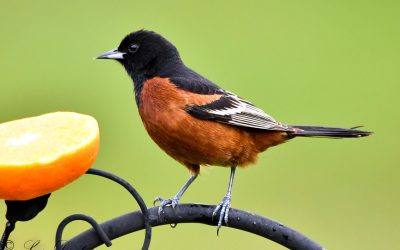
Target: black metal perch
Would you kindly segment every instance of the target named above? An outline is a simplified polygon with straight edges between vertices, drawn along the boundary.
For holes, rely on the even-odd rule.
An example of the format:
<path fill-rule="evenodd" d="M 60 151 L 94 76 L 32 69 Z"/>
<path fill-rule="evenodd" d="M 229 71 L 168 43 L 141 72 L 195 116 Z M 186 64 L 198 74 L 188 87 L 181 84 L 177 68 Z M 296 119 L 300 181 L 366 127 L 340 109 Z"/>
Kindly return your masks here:
<path fill-rule="evenodd" d="M 231 209 L 229 215 L 229 227 L 238 229 L 262 236 L 290 249 L 303 250 L 322 250 L 324 248 L 299 232 L 270 219 L 254 214 L 240 210 L 235 209 Z M 180 204 L 173 209 L 167 206 L 162 214 L 158 217 L 158 207 L 153 207 L 148 210 L 151 225 L 156 226 L 179 223 L 200 223 L 210 225 L 216 225 L 216 221 L 212 221 L 212 213 L 216 206 L 197 204 Z M 101 227 L 111 240 L 133 232 L 144 229 L 144 217 L 140 211 L 136 211 L 121 216 L 100 224 Z M 98 236 L 94 229 L 90 229 L 65 242 L 62 247 L 63 250 L 93 249 L 103 244 L 103 241 Z"/>
<path fill-rule="evenodd" d="M 145 238 L 141 249 L 148 249 L 150 244 L 151 238 L 151 227 L 150 223 L 148 210 L 146 205 L 142 198 L 136 190 L 126 181 L 120 177 L 108 172 L 102 170 L 94 169 L 89 169 L 85 174 L 97 175 L 111 180 L 118 183 L 126 189 L 131 194 L 138 204 L 141 210 L 143 224 L 145 231 Z M 56 234 L 56 241 L 55 239 L 56 250 L 66 249 L 61 245 L 62 233 L 64 229 L 70 222 L 78 220 L 82 220 L 87 222 L 92 225 L 93 229 L 101 243 L 107 245 L 108 247 L 111 246 L 111 242 L 107 234 L 104 230 L 94 219 L 89 216 L 81 214 L 77 214 L 66 217 L 60 224 L 57 229 Z M 71 248 L 76 250 L 85 248 Z"/>
<path fill-rule="evenodd" d="M 217 222 L 213 220 L 212 216 L 215 206 L 198 204 L 180 204 L 174 208 L 167 206 L 159 216 L 158 211 L 158 207 L 147 209 L 146 205 L 137 191 L 125 180 L 113 174 L 101 170 L 93 169 L 89 169 L 86 174 L 97 175 L 111 180 L 118 183 L 131 193 L 140 207 L 140 211 L 137 211 L 120 216 L 103 223 L 99 225 L 92 217 L 81 214 L 75 214 L 67 217 L 59 224 L 56 234 L 56 250 L 71 250 L 92 249 L 104 244 L 111 247 L 111 240 L 133 232 L 146 229 L 145 238 L 142 247 L 143 250 L 148 249 L 151 241 L 151 227 L 169 224 L 186 223 L 200 223 L 210 225 L 216 225 Z M 323 247 L 300 233 L 273 220 L 254 214 L 240 210 L 235 209 L 231 209 L 229 213 L 229 224 L 226 226 L 249 232 L 271 240 L 290 249 L 303 250 L 322 250 Z M 26 221 L 32 219 L 41 211 L 45 208 L 50 194 L 49 194 L 26 201 L 6 201 L 7 207 L 7 212 L 6 216 L 8 221 L 2 238 L 0 241 L 0 250 L 4 249 L 8 242 L 8 238 L 15 226 L 15 221 Z M 92 228 L 76 236 L 63 244 L 61 244 L 62 234 L 65 227 L 71 222 L 77 220 L 82 220 L 91 224 Z"/>

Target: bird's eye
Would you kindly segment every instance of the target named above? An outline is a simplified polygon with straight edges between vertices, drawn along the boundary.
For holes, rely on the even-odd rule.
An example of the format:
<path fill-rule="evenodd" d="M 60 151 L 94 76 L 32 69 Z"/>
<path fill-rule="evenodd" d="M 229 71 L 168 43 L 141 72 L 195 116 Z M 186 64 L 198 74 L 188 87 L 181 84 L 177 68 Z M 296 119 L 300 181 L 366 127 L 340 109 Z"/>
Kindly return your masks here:
<path fill-rule="evenodd" d="M 133 53 L 137 52 L 138 48 L 139 50 L 139 45 L 137 44 L 131 44 L 130 46 L 129 44 L 128 50 L 129 52 L 133 54 Z"/>

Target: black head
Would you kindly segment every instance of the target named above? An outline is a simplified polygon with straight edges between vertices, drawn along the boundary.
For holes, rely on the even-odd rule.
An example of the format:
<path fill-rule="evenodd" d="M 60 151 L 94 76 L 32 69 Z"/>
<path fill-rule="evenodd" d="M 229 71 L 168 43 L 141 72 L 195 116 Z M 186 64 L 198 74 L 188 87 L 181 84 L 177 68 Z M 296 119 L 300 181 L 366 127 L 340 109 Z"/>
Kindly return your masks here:
<path fill-rule="evenodd" d="M 97 59 L 113 59 L 118 61 L 123 64 L 129 74 L 136 83 L 157 75 L 165 74 L 169 68 L 174 68 L 174 65 L 178 65 L 182 63 L 177 50 L 174 45 L 160 35 L 154 32 L 145 30 L 140 30 L 127 35 L 121 42 L 117 49 L 112 50 L 98 56 Z"/>
<path fill-rule="evenodd" d="M 175 46 L 160 35 L 152 31 L 140 30 L 127 35 L 118 46 L 118 48 L 99 55 L 96 59 L 111 59 L 116 60 L 122 64 L 134 82 L 135 95 L 137 104 L 140 105 L 141 101 L 141 92 L 147 80 L 156 77 L 168 78 L 179 87 L 189 89 L 193 88 L 194 83 L 202 82 L 201 85 L 197 84 L 196 86 L 203 86 L 207 85 L 213 89 L 219 89 L 217 86 L 184 65 Z"/>

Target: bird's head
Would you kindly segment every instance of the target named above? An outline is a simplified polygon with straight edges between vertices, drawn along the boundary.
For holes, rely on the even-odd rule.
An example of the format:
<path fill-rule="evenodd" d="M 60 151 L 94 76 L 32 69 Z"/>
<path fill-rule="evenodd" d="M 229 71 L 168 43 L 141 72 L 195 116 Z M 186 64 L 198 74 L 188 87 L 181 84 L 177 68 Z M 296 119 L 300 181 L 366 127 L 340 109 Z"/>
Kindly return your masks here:
<path fill-rule="evenodd" d="M 181 62 L 178 51 L 175 46 L 163 37 L 155 32 L 144 30 L 140 30 L 129 34 L 122 40 L 118 48 L 109 51 L 100 55 L 95 59 L 113 59 L 119 61 L 124 66 L 128 73 L 133 79 L 135 82 L 135 78 L 146 78 L 156 74 L 160 74 L 168 68 Z"/>

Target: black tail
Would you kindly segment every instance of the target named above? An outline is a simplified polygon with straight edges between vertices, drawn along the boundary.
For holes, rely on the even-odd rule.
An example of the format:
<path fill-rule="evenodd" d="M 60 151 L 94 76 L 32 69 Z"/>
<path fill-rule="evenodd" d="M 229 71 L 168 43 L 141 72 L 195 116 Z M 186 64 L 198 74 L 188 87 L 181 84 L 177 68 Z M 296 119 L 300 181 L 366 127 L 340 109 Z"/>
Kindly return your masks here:
<path fill-rule="evenodd" d="M 293 134 L 292 134 L 295 138 L 296 136 L 307 137 L 322 137 L 343 138 L 362 137 L 370 135 L 373 132 L 361 131 L 356 129 L 360 127 L 348 128 L 350 129 L 344 128 L 329 127 L 315 126 L 307 126 L 297 125 L 293 125 L 290 127 L 294 128 Z"/>

